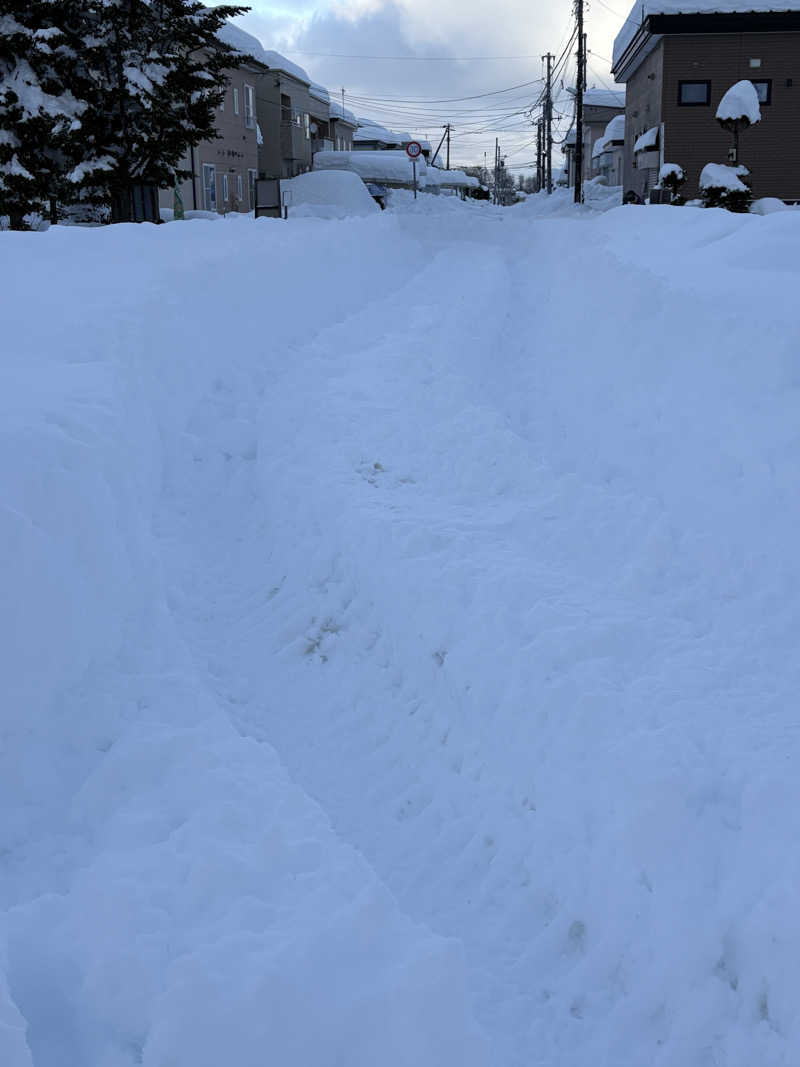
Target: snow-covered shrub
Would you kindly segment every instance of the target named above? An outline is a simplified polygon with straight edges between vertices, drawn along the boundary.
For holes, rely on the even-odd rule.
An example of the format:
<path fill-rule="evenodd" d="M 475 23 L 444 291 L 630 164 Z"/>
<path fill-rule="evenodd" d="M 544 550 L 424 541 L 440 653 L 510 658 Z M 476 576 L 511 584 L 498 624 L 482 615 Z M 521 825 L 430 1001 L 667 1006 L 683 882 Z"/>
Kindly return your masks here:
<path fill-rule="evenodd" d="M 750 186 L 749 171 L 743 165 L 729 166 L 723 164 L 709 163 L 703 168 L 700 178 L 700 192 L 705 207 L 722 207 L 734 212 L 747 212 L 753 199 Z"/>
<path fill-rule="evenodd" d="M 761 118 L 760 107 L 757 92 L 752 82 L 748 80 L 743 80 L 734 84 L 723 96 L 717 109 L 716 118 L 724 128 L 730 129 L 735 124 L 739 124 L 741 129 L 746 129 L 751 125 L 759 122 Z"/>
<path fill-rule="evenodd" d="M 672 204 L 684 204 L 684 198 L 678 194 L 679 187 L 685 183 L 685 174 L 682 167 L 674 163 L 664 163 L 660 169 L 658 185 L 670 191 Z"/>
<path fill-rule="evenodd" d="M 716 112 L 716 117 L 722 128 L 731 131 L 733 141 L 730 159 L 735 163 L 733 167 L 722 168 L 735 173 L 727 185 L 720 186 L 720 201 L 706 206 L 724 206 L 733 211 L 747 211 L 752 201 L 750 190 L 751 181 L 740 181 L 737 186 L 735 178 L 746 179 L 750 173 L 740 165 L 739 150 L 739 133 L 761 120 L 761 114 L 757 91 L 750 80 L 741 80 L 729 88 L 723 96 Z"/>

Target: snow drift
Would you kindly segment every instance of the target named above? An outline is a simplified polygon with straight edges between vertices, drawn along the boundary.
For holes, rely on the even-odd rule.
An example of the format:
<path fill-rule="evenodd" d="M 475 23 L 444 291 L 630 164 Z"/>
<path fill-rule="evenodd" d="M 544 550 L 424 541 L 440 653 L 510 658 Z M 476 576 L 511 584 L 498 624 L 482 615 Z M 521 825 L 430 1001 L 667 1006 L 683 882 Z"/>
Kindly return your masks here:
<path fill-rule="evenodd" d="M 7 308 L 2 362 L 0 546 L 7 566 L 0 651 L 5 692 L 0 772 L 0 1061 L 4 1067 L 199 1067 L 281 1065 L 724 1067 L 796 1067 L 800 1032 L 795 1006 L 800 741 L 796 721 L 800 621 L 797 265 L 800 213 L 745 215 L 660 207 L 578 211 L 551 197 L 562 217 L 546 217 L 539 195 L 514 210 L 399 193 L 384 213 L 336 222 L 262 220 L 0 235 L 5 292 L 24 276 L 40 283 Z"/>

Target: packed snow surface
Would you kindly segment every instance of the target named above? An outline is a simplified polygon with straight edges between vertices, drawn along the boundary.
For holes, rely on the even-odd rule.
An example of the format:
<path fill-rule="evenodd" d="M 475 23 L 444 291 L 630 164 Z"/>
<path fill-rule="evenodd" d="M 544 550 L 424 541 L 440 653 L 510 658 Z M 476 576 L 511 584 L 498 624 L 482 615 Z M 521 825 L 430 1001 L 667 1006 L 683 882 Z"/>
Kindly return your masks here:
<path fill-rule="evenodd" d="M 716 118 L 721 121 L 746 119 L 750 125 L 760 122 L 761 117 L 759 101 L 757 92 L 752 82 L 748 80 L 740 80 L 726 91 L 721 100 L 716 112 Z"/>
<path fill-rule="evenodd" d="M 798 212 L 753 216 L 662 207 L 572 208 L 568 190 L 505 210 L 448 197 L 393 195 L 387 212 L 339 221 L 234 219 L 0 235 L 4 331 L 0 370 L 3 733 L 0 760 L 0 1060 L 4 1067 L 588 1067 L 797 1067 L 800 1049 L 796 996 L 800 812 L 798 471 Z"/>

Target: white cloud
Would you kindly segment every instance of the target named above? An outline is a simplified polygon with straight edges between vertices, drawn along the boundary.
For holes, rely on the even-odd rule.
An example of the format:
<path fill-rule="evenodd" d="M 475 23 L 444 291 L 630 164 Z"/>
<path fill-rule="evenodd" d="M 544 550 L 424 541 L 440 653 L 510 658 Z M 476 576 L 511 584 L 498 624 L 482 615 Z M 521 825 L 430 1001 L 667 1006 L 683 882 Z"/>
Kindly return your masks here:
<path fill-rule="evenodd" d="M 373 114 L 387 123 L 435 138 L 444 122 L 453 122 L 453 153 L 460 162 L 481 161 L 485 150 L 492 156 L 495 135 L 500 137 L 503 150 L 512 153 L 509 163 L 524 162 L 533 150 L 521 148 L 536 135 L 528 119 L 514 113 L 536 102 L 538 86 L 477 100 L 446 104 L 407 103 L 410 99 L 430 101 L 481 94 L 533 81 L 541 76 L 543 52 L 561 52 L 571 28 L 572 5 L 531 4 L 528 0 L 505 0 L 500 10 L 474 0 L 325 0 L 294 6 L 290 12 L 278 5 L 254 0 L 254 11 L 237 21 L 265 43 L 297 60 L 319 81 L 337 90 L 344 84 L 355 112 Z M 611 41 L 622 19 L 594 8 L 589 21 L 590 49 L 605 57 L 611 55 Z M 612 82 L 607 62 L 592 57 L 588 80 Z M 564 107 L 555 127 L 563 134 L 571 118 L 568 98 L 562 96 Z M 440 57 L 482 57 L 463 62 L 443 62 Z M 339 58 L 335 56 L 402 57 L 389 59 Z M 526 59 L 485 59 L 489 57 L 530 56 Z M 410 57 L 437 57 L 436 61 L 420 61 Z"/>

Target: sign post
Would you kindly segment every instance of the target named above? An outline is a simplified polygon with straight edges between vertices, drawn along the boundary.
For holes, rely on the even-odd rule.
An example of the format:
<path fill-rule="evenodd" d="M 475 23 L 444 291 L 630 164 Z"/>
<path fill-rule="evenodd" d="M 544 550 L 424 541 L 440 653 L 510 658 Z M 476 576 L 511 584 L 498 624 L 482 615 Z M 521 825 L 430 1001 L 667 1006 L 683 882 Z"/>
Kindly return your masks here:
<path fill-rule="evenodd" d="M 417 199 L 417 161 L 422 153 L 422 147 L 420 143 L 416 141 L 410 141 L 406 146 L 406 152 L 412 162 L 413 180 L 414 198 Z"/>

